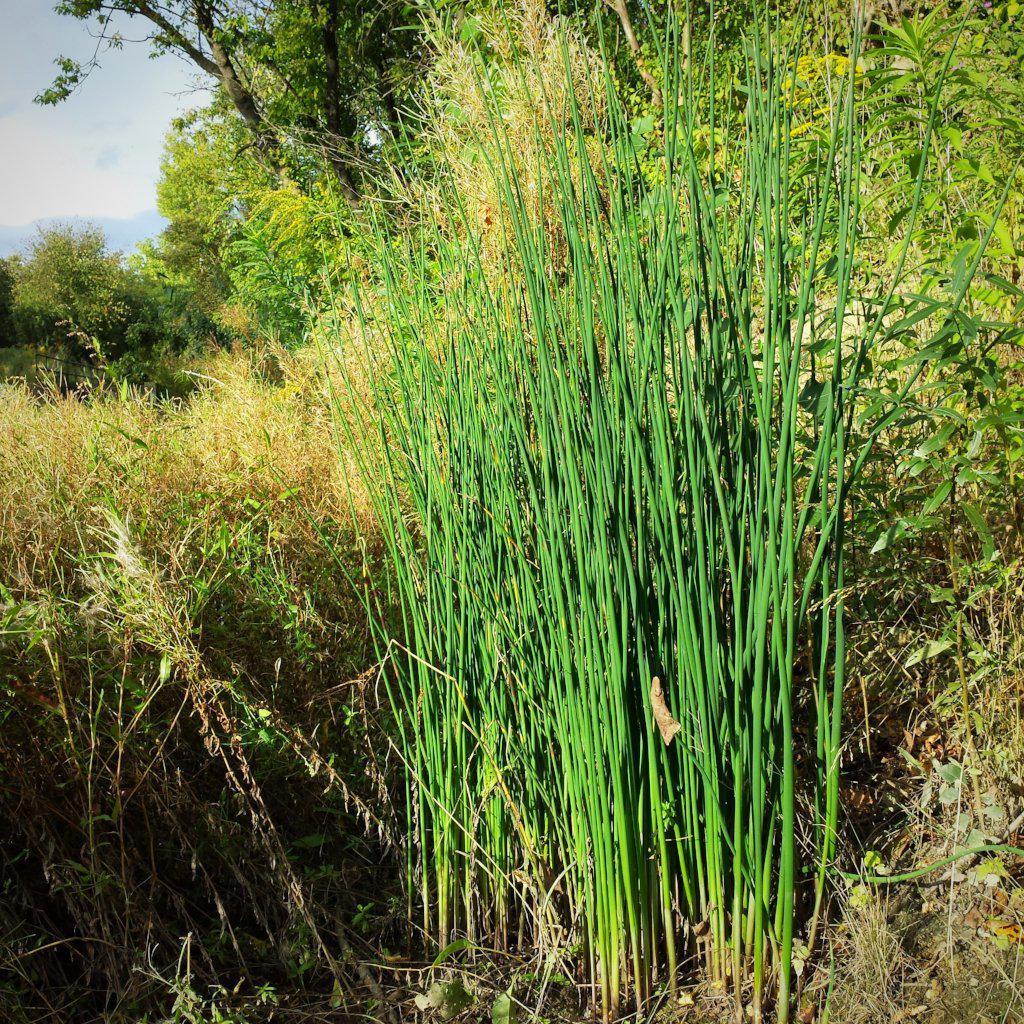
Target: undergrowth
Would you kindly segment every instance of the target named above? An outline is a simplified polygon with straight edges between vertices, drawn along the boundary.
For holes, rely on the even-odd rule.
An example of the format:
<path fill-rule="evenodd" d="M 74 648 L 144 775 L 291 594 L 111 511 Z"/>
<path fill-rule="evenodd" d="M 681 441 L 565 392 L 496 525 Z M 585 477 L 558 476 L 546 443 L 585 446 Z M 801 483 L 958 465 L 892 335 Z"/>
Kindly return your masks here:
<path fill-rule="evenodd" d="M 179 399 L 122 387 L 0 384 L 0 1016 L 15 1022 L 246 1022 L 341 1017 L 572 1021 L 603 1012 L 702 1024 L 768 1008 L 789 984 L 793 1014 L 806 1024 L 1001 1024 L 1020 1018 L 1024 917 L 1019 859 L 976 855 L 895 886 L 883 879 L 987 842 L 1020 844 L 1024 800 L 1021 317 L 1020 81 L 978 21 L 937 9 L 878 29 L 858 60 L 842 39 L 807 37 L 808 49 L 708 50 L 684 35 L 663 51 L 648 37 L 638 57 L 661 99 L 606 61 L 597 36 L 534 5 L 436 16 L 426 30 L 431 52 L 414 112 L 418 137 L 359 211 L 276 180 L 249 209 L 263 227 L 238 270 L 239 333 L 252 346 L 263 318 L 287 318 L 288 336 L 311 344 L 220 352 L 192 365 L 190 391 Z M 843 491 L 853 453 L 874 436 L 854 489 Z"/>
<path fill-rule="evenodd" d="M 5 384 L 0 402 L 0 650 L 5 684 L 0 699 L 0 750 L 3 886 L 0 920 L 5 1018 L 126 1019 L 179 973 L 184 942 L 188 949 L 187 983 L 200 991 L 229 977 L 249 999 L 260 984 L 302 987 L 323 975 L 337 977 L 339 1004 L 349 1000 L 350 975 L 337 966 L 364 937 L 351 923 L 363 903 L 363 928 L 388 928 L 387 893 L 372 878 L 390 836 L 381 778 L 350 766 L 375 759 L 364 709 L 369 637 L 357 593 L 338 581 L 324 553 L 324 537 L 348 556 L 358 578 L 373 561 L 373 551 L 355 546 L 350 524 L 356 485 L 340 476 L 322 375 L 314 358 L 267 352 L 266 356 L 223 354 L 195 368 L 197 388 L 187 400 L 173 404 L 122 388 L 82 396 Z"/>

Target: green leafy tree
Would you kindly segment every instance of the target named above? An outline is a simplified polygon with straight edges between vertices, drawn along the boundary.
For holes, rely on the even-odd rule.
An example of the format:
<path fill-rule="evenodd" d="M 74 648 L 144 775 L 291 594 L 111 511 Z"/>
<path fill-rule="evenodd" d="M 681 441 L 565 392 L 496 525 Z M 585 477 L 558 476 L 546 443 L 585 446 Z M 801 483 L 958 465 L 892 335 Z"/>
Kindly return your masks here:
<path fill-rule="evenodd" d="M 349 205 L 331 175 L 304 188 L 269 173 L 245 148 L 241 129 L 220 102 L 177 121 L 167 136 L 157 193 L 159 211 L 170 223 L 158 239 L 143 246 L 138 262 L 142 273 L 172 290 L 185 333 L 194 336 L 196 324 L 205 320 L 208 333 L 212 322 L 229 333 L 247 333 L 252 326 L 288 342 L 300 341 L 310 301 L 315 303 L 357 239 Z"/>
<path fill-rule="evenodd" d="M 6 347 L 14 344 L 14 322 L 13 315 L 14 293 L 14 274 L 10 262 L 4 259 L 0 259 L 0 347 Z"/>
<path fill-rule="evenodd" d="M 408 8 L 391 2 L 363 6 L 352 0 L 164 0 L 62 0 L 55 6 L 58 13 L 92 24 L 101 39 L 93 58 L 84 64 L 63 56 L 57 58 L 58 73 L 51 87 L 36 98 L 44 104 L 56 104 L 69 96 L 99 64 L 106 51 L 125 45 L 124 24 L 135 38 L 140 28 L 154 53 L 174 53 L 188 60 L 211 80 L 243 124 L 254 152 L 274 171 L 295 173 L 311 154 L 323 156 L 316 167 L 326 165 L 347 193 L 354 197 L 360 191 L 360 170 L 380 135 L 398 126 L 399 96 L 416 52 L 416 32 L 404 31 Z"/>
<path fill-rule="evenodd" d="M 95 228 L 58 227 L 41 233 L 24 260 L 15 266 L 12 307 L 15 339 L 25 346 L 107 366 L 131 354 L 151 351 L 160 340 L 157 294 L 151 286 L 123 262 L 119 254 L 108 252 L 103 232 Z"/>
<path fill-rule="evenodd" d="M 244 130 L 224 110 L 224 103 L 217 103 L 176 122 L 168 132 L 157 190 L 157 207 L 169 224 L 158 240 L 143 249 L 145 271 L 181 291 L 188 291 L 190 303 L 204 315 L 211 318 L 229 297 L 231 288 L 227 272 L 226 251 L 236 235 L 254 192 L 277 182 L 245 149 Z"/>

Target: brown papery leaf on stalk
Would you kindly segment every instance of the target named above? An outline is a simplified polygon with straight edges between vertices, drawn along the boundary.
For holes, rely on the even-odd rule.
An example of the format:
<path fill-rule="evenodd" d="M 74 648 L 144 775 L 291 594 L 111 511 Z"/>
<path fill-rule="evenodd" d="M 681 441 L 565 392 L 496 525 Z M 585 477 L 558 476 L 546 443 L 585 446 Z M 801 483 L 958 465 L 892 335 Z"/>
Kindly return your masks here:
<path fill-rule="evenodd" d="M 669 745 L 675 735 L 681 728 L 680 723 L 675 719 L 666 705 L 662 688 L 659 677 L 654 677 L 652 681 L 651 694 L 651 703 L 655 720 L 665 744 Z"/>

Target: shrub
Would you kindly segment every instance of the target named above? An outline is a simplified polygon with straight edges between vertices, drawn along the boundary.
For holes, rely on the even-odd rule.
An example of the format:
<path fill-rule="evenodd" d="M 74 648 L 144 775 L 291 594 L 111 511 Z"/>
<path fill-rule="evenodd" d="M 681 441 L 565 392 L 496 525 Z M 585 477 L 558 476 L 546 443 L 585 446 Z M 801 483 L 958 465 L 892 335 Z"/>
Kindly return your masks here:
<path fill-rule="evenodd" d="M 18 339 L 24 345 L 103 365 L 111 363 L 128 354 L 151 348 L 159 341 L 155 297 L 143 280 L 126 268 L 119 255 L 108 252 L 103 232 L 92 228 L 59 227 L 41 232 L 26 257 L 15 265 L 14 314 Z"/>

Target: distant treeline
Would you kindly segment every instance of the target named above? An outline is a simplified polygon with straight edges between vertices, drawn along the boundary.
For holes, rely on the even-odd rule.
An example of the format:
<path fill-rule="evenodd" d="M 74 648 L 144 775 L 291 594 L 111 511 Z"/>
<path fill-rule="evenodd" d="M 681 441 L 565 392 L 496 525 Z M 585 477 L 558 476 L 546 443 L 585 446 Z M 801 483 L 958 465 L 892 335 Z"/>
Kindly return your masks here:
<path fill-rule="evenodd" d="M 147 270 L 144 262 L 109 250 L 104 234 L 97 228 L 64 226 L 42 231 L 24 253 L 0 261 L 0 348 L 21 348 L 44 357 L 62 359 L 109 372 L 118 379 L 151 380 L 157 367 L 170 356 L 210 340 L 215 332 L 212 323 L 185 308 L 180 291 Z"/>

